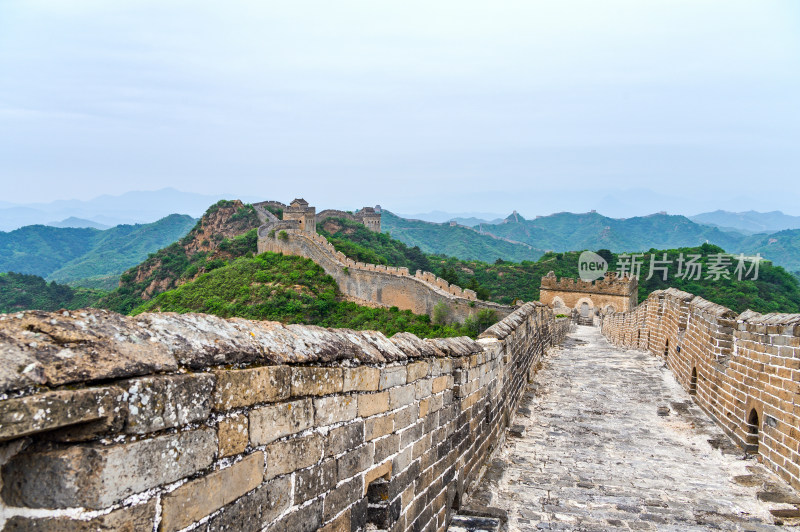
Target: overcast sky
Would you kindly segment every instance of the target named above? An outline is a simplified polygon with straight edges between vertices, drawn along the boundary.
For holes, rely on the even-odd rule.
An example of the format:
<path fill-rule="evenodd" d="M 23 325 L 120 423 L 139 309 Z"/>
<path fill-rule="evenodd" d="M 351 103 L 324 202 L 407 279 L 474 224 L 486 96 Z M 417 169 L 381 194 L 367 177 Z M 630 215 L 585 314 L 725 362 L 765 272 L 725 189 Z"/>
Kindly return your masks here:
<path fill-rule="evenodd" d="M 406 214 L 430 210 L 507 212 L 514 208 L 527 215 L 594 208 L 642 214 L 658 210 L 777 209 L 800 215 L 800 2 L 796 0 L 702 0 L 338 1 L 1 0 L 0 11 L 0 201 L 17 202 L 78 198 L 171 186 L 183 190 L 288 200 L 300 195 L 321 207 L 354 207 L 377 203 Z"/>

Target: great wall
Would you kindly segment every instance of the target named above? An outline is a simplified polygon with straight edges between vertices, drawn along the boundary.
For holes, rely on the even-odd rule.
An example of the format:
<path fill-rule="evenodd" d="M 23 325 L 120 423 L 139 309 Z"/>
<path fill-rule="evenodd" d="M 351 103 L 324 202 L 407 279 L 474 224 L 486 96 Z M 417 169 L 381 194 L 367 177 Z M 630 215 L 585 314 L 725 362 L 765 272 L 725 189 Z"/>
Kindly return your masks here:
<path fill-rule="evenodd" d="M 49 313 L 32 311 L 0 317 L 0 393 L 0 428 L 4 530 L 180 530 L 189 528 L 206 530 L 365 530 L 368 524 L 383 530 L 443 530 L 488 456 L 501 442 L 530 376 L 549 347 L 562 341 L 570 325 L 541 304 L 527 303 L 473 341 L 467 338 L 422 340 L 405 332 L 388 339 L 379 333 L 231 319 L 225 320 L 206 315 L 144 314 L 131 318 L 104 311 Z"/>
<path fill-rule="evenodd" d="M 301 256 L 312 260 L 323 268 L 325 272 L 336 280 L 340 290 L 348 299 L 367 306 L 395 307 L 416 313 L 432 316 L 437 304 L 443 304 L 449 319 L 462 322 L 471 315 L 483 309 L 491 310 L 500 318 L 508 316 L 515 308 L 490 302 L 478 300 L 474 291 L 452 285 L 432 273 L 419 271 L 411 276 L 407 268 L 368 264 L 354 261 L 335 249 L 324 237 L 316 232 L 316 224 L 329 217 L 350 216 L 353 220 L 362 221 L 366 215 L 370 230 L 380 231 L 380 212 L 366 207 L 354 217 L 342 211 L 326 210 L 317 215 L 313 207 L 309 207 L 306 201 L 297 199 L 289 206 L 283 206 L 283 219 L 264 215 L 264 224 L 258 229 L 258 252 L 273 252 Z M 268 201 L 269 206 L 276 207 L 283 204 Z"/>
<path fill-rule="evenodd" d="M 298 531 L 446 531 L 458 514 L 502 516 L 504 511 L 489 506 L 501 475 L 490 472 L 510 433 L 521 439 L 525 429 L 515 419 L 539 423 L 528 405 L 541 390 L 534 380 L 550 349 L 566 340 L 586 343 L 586 332 L 575 334 L 575 323 L 595 324 L 613 346 L 617 360 L 661 359 L 697 405 L 742 449 L 797 490 L 800 486 L 800 315 L 739 313 L 677 290 L 656 291 L 637 306 L 637 281 L 609 274 L 595 282 L 542 277 L 540 300 L 513 309 L 476 300 L 476 295 L 426 273 L 353 262 L 315 232 L 317 223 L 344 211 L 316 211 L 298 199 L 288 206 L 274 201 L 255 205 L 263 224 L 258 232 L 258 250 L 309 257 L 335 278 L 343 294 L 364 304 L 397 307 L 430 314 L 439 302 L 451 309 L 451 318 L 462 320 L 478 309 L 492 309 L 502 319 L 474 340 L 468 338 L 422 339 L 405 332 L 388 338 L 380 333 L 189 314 L 157 313 L 126 317 L 100 310 L 52 313 L 32 311 L 0 316 L 0 530 Z M 543 462 L 548 454 L 586 452 L 552 448 L 554 436 L 569 430 L 560 410 L 547 419 L 556 424 L 519 441 L 534 453 L 507 458 L 539 472 L 538 482 L 575 499 L 579 523 L 585 507 L 607 493 L 585 478 L 603 465 L 610 443 L 601 438 L 602 456 L 578 473 Z M 565 529 L 548 490 L 546 499 L 524 500 L 540 490 L 529 480 L 511 487 L 526 516 L 530 506 L 551 507 L 539 522 Z M 602 389 L 593 408 L 572 405 L 576 433 L 558 441 L 594 441 L 585 416 L 603 417 L 611 399 Z M 576 384 L 580 378 L 601 374 L 590 354 L 565 385 L 579 402 L 584 385 L 597 390 L 598 382 Z M 659 509 L 673 503 L 668 492 L 660 503 L 642 499 L 638 504 L 657 508 L 628 521 L 628 528 L 652 529 Z M 654 411 L 639 436 L 644 445 L 667 444 L 656 423 Z M 370 229 L 380 231 L 380 209 L 361 209 L 352 220 L 370 219 Z M 782 494 L 796 509 L 781 507 L 775 515 L 800 517 L 800 497 Z M 632 507 L 620 504 L 602 529 Z M 685 523 L 684 508 L 676 506 L 676 524 Z M 648 395 L 656 383 L 640 383 Z M 636 439 L 621 443 L 629 452 Z"/>
<path fill-rule="evenodd" d="M 672 288 L 654 292 L 633 311 L 607 314 L 602 317 L 602 333 L 615 345 L 647 351 L 662 358 L 694 400 L 728 435 L 744 449 L 759 456 L 763 463 L 796 488 L 800 488 L 800 314 L 760 314 L 748 311 L 738 315 L 729 309 L 684 292 Z"/>

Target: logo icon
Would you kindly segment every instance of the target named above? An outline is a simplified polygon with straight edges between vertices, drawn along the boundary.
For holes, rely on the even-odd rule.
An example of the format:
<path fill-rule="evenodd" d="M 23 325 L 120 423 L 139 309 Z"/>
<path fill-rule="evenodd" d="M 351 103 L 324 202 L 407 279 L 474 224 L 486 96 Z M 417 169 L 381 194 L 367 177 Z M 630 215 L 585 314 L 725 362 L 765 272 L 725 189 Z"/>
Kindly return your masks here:
<path fill-rule="evenodd" d="M 602 278 L 608 270 L 608 263 L 602 256 L 590 251 L 585 251 L 580 254 L 578 265 L 580 279 L 586 281 L 593 281 Z"/>

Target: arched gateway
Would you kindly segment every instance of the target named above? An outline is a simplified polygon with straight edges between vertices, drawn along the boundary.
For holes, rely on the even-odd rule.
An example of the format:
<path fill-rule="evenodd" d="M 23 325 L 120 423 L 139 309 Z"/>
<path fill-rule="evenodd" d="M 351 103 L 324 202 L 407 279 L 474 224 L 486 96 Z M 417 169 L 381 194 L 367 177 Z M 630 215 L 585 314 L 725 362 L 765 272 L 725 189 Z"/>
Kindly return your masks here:
<path fill-rule="evenodd" d="M 613 272 L 606 273 L 604 278 L 593 282 L 569 278 L 558 279 L 552 271 L 542 278 L 540 289 L 540 301 L 552 308 L 559 307 L 566 307 L 575 310 L 582 315 L 594 314 L 599 311 L 626 312 L 636 307 L 637 299 L 638 282 L 635 278 L 627 277 L 620 278 Z"/>

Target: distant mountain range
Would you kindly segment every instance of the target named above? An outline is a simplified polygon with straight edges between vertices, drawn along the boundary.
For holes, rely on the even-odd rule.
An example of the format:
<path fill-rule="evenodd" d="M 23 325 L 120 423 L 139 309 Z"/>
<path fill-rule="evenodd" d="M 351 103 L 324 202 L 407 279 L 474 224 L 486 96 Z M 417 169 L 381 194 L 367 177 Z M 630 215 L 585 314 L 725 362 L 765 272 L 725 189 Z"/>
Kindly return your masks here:
<path fill-rule="evenodd" d="M 776 232 L 786 229 L 800 229 L 800 216 L 791 216 L 779 211 L 765 212 L 765 213 L 753 211 L 741 212 L 733 212 L 719 210 L 700 214 L 689 218 L 698 223 L 750 233 Z"/>
<path fill-rule="evenodd" d="M 195 225 L 196 220 L 190 216 L 174 214 L 149 224 L 120 225 L 104 230 L 89 228 L 62 228 L 40 225 L 27 226 L 10 232 L 0 232 L 0 272 L 12 272 L 38 275 L 50 280 L 90 287 L 109 288 L 116 286 L 120 274 L 129 268 L 140 263 L 150 254 L 174 242 L 186 234 Z"/>
<path fill-rule="evenodd" d="M 233 195 L 208 195 L 179 191 L 170 187 L 154 191 L 133 191 L 117 196 L 105 195 L 89 200 L 61 200 L 48 203 L 18 204 L 0 202 L 0 231 L 10 231 L 24 226 L 41 224 L 62 227 L 92 227 L 97 224 L 96 228 L 111 227 L 122 224 L 150 223 L 174 213 L 185 214 L 197 219 L 212 203 Z M 246 201 L 259 201 L 259 198 L 246 198 Z"/>

